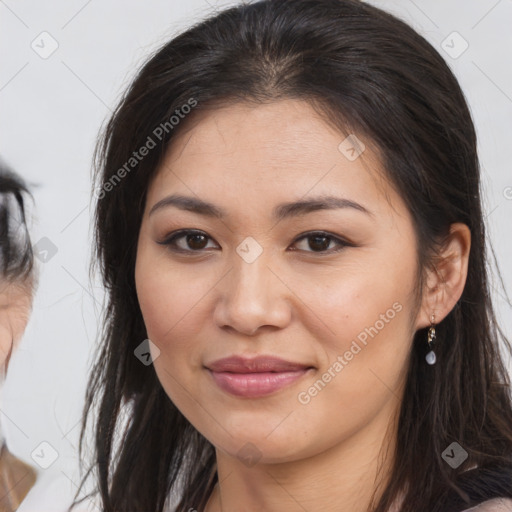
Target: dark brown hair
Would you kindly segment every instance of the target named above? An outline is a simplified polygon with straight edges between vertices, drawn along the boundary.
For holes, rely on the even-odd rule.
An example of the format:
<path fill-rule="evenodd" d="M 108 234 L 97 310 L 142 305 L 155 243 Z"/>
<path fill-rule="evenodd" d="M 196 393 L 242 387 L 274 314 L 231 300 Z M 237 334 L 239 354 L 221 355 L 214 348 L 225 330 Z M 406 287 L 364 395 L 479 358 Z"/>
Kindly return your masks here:
<path fill-rule="evenodd" d="M 31 196 L 23 179 L 15 173 L 4 163 L 0 161 L 0 279 L 12 282 L 24 283 L 32 275 L 34 267 L 33 252 L 26 222 L 26 211 L 25 198 Z"/>
<path fill-rule="evenodd" d="M 161 512 L 170 492 L 182 499 L 175 511 L 202 510 L 216 482 L 214 447 L 188 422 L 162 389 L 153 367 L 140 364 L 133 351 L 147 335 L 137 299 L 134 276 L 137 242 L 148 186 L 169 144 L 186 122 L 174 125 L 169 119 L 193 98 L 197 112 L 221 101 L 262 103 L 288 98 L 307 101 L 343 130 L 362 135 L 378 148 L 388 178 L 408 206 L 415 224 L 420 269 L 429 268 L 436 248 L 454 222 L 465 223 L 471 230 L 472 242 L 467 281 L 461 298 L 437 329 L 437 365 L 425 365 L 426 331 L 420 329 L 413 338 L 405 392 L 398 423 L 398 440 L 390 482 L 371 510 L 385 512 L 401 490 L 406 492 L 401 512 L 459 511 L 494 494 L 512 497 L 509 469 L 512 455 L 512 408 L 509 377 L 500 352 L 500 340 L 510 353 L 512 348 L 495 321 L 487 273 L 486 240 L 481 205 L 479 168 L 474 125 L 460 86 L 444 60 L 424 38 L 399 19 L 372 6 L 353 0 L 264 0 L 227 9 L 185 31 L 158 50 L 140 70 L 107 125 L 97 151 L 95 231 L 95 254 L 107 293 L 101 347 L 89 382 L 80 445 L 81 455 L 88 421 L 96 406 L 94 460 L 89 470 L 97 476 L 98 490 L 105 512 Z M 470 454 L 460 467 L 452 470 L 441 454 L 454 441 Z M 126 166 L 135 151 L 146 144 L 151 135 L 156 146 L 135 165 Z M 474 494 L 476 480 L 484 490 L 480 495 Z M 465 471 L 476 465 L 478 473 Z"/>

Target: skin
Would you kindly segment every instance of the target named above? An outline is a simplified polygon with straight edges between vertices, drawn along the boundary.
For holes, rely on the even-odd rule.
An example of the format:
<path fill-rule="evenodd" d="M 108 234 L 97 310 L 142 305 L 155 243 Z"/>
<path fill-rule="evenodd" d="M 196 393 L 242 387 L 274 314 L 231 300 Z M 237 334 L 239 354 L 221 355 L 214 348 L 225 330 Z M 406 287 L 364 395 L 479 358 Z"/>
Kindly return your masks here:
<path fill-rule="evenodd" d="M 418 298 L 416 239 L 411 217 L 404 203 L 386 180 L 377 156 L 365 139 L 366 151 L 351 162 L 337 148 L 346 136 L 325 122 L 307 103 L 296 100 L 284 100 L 263 105 L 237 104 L 200 113 L 174 141 L 149 187 L 139 237 L 135 276 L 139 302 L 150 340 L 161 350 L 153 365 L 166 393 L 197 430 L 216 447 L 219 482 L 206 508 L 207 512 L 308 511 L 364 512 L 375 489 L 378 495 L 387 480 L 413 333 L 429 325 L 432 313 L 438 323 L 449 313 L 462 293 L 466 277 L 470 240 L 469 230 L 462 224 L 455 225 L 435 270 L 428 273 L 426 290 Z M 203 365 L 234 354 L 247 356 L 272 355 L 314 367 L 307 375 L 269 396 L 257 398 L 235 397 L 218 388 Z M 299 403 L 298 394 L 308 390 L 367 327 L 372 326 L 397 302 L 402 307 L 330 382 L 306 404 Z M 351 208 L 325 209 L 275 222 L 271 215 L 275 205 L 326 194 L 346 198 L 363 206 L 370 214 Z M 222 220 L 168 206 L 149 212 L 161 199 L 176 193 L 208 201 L 227 211 Z M 178 229 L 198 229 L 208 237 L 190 244 L 184 236 L 176 244 L 190 253 L 180 254 L 159 243 Z M 236 252 L 237 246 L 250 235 L 264 251 L 250 264 Z M 352 243 L 334 253 L 336 239 L 326 238 L 323 253 L 305 233 L 321 230 Z M 236 454 L 248 443 L 254 444 L 257 463 L 251 466 Z M 381 462 L 381 480 L 375 480 Z"/>
<path fill-rule="evenodd" d="M 31 308 L 32 300 L 31 283 L 18 283 L 4 282 L 0 290 L 0 364 L 3 376 L 7 371 L 8 365 L 15 345 L 21 337 L 27 325 Z"/>
<path fill-rule="evenodd" d="M 4 280 L 0 288 L 0 379 L 4 379 L 7 372 L 11 356 L 22 336 L 28 322 L 32 304 L 33 288 L 32 277 L 25 281 L 13 282 Z M 15 510 L 22 502 L 36 481 L 37 475 L 33 468 L 10 453 L 4 439 L 0 464 L 0 510 Z"/>

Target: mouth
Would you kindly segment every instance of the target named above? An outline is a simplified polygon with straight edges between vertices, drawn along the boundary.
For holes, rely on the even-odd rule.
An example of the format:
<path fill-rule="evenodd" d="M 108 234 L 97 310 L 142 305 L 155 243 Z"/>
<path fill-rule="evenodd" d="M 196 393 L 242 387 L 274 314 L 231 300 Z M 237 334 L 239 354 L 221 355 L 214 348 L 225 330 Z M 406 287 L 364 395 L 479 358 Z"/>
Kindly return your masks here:
<path fill-rule="evenodd" d="M 312 366 L 283 360 L 275 357 L 265 356 L 249 359 L 238 356 L 234 356 L 216 361 L 205 366 L 217 386 L 224 391 L 234 396 L 255 398 L 272 394 L 290 385 L 315 370 Z"/>

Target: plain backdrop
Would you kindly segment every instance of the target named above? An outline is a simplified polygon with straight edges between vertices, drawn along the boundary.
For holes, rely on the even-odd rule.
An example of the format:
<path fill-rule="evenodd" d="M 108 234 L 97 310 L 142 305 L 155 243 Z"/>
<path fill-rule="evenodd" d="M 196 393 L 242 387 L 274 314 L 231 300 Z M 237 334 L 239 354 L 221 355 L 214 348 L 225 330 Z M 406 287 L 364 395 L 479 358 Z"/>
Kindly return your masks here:
<path fill-rule="evenodd" d="M 27 1 L 0 0 L 0 156 L 29 182 L 35 199 L 32 232 L 40 269 L 40 281 L 31 319 L 21 345 L 11 361 L 0 404 L 0 420 L 12 451 L 34 465 L 31 454 L 45 444 L 46 453 L 58 453 L 52 466 L 76 481 L 76 450 L 87 376 L 95 346 L 102 295 L 101 288 L 89 279 L 91 232 L 90 226 L 91 160 L 97 133 L 131 78 L 150 52 L 184 28 L 232 2 L 209 0 L 153 0 L 149 2 L 130 0 L 79 0 Z M 511 170 L 512 102 L 512 0 L 385 0 L 371 2 L 404 18 L 434 45 L 454 70 L 469 102 L 478 133 L 484 188 L 487 226 L 509 295 L 512 290 L 512 174 Z M 493 294 L 505 332 L 512 336 L 511 308 L 506 305 L 505 294 L 495 279 Z"/>

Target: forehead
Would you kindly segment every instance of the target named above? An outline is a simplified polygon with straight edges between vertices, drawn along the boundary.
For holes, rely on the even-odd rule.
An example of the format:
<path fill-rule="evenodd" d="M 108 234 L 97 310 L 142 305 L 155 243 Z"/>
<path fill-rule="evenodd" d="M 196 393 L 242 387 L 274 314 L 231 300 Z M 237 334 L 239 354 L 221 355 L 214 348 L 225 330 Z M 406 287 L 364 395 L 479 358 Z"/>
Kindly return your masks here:
<path fill-rule="evenodd" d="M 283 100 L 276 102 L 258 105 L 242 103 L 195 112 L 172 142 L 148 193 L 150 200 L 157 201 L 171 191 L 196 195 L 204 199 L 221 198 L 223 203 L 242 203 L 248 208 L 257 209 L 265 204 L 267 211 L 273 204 L 310 195 L 337 195 L 365 204 L 373 204 L 373 210 L 386 207 L 381 202 L 388 203 L 391 198 L 395 208 L 405 207 L 388 182 L 376 152 L 370 141 L 356 134 L 344 133 L 331 125 L 307 102 L 296 100 Z M 350 152 L 352 144 L 363 143 Z"/>

